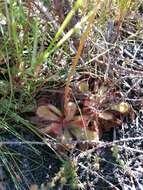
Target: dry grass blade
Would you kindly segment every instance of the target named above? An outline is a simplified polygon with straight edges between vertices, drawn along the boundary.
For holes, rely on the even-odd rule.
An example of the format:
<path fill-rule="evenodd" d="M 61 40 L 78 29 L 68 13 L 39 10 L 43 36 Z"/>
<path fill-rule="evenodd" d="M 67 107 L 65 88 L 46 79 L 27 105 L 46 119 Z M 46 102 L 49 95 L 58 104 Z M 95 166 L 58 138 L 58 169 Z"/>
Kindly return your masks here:
<path fill-rule="evenodd" d="M 87 27 L 85 31 L 82 35 L 80 39 L 79 45 L 76 56 L 75 57 L 73 60 L 73 65 L 72 63 L 71 69 L 68 75 L 67 81 L 65 89 L 64 107 L 65 111 L 67 106 L 68 100 L 68 98 L 67 98 L 69 95 L 69 87 L 72 76 L 73 76 L 76 69 L 76 65 L 78 64 L 78 61 L 82 52 L 84 45 L 85 41 L 87 38 L 87 37 L 89 34 L 92 28 L 92 26 L 94 22 L 95 17 L 97 13 L 98 8 L 99 8 L 100 1 L 98 0 L 96 3 L 96 5 L 94 5 L 94 10 L 93 14 L 89 17 L 88 22 L 89 20 Z"/>

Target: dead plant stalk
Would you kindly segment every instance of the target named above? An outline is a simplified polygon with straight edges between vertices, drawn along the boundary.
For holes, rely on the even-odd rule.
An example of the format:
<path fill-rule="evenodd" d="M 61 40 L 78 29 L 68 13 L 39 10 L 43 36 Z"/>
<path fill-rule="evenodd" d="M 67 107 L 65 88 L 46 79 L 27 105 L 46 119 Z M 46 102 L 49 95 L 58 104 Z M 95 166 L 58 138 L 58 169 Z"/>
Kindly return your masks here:
<path fill-rule="evenodd" d="M 64 104 L 64 113 L 66 116 L 66 111 L 68 100 L 68 99 L 70 92 L 70 88 L 69 88 L 72 76 L 73 76 L 76 70 L 76 68 L 78 61 L 80 58 L 82 51 L 84 47 L 85 42 L 91 30 L 94 23 L 94 20 L 96 16 L 97 12 L 98 9 L 100 4 L 100 0 L 95 1 L 96 5 L 95 3 L 94 8 L 93 14 L 89 17 L 87 27 L 85 31 L 82 35 L 80 39 L 79 46 L 76 54 L 74 58 L 73 59 L 73 63 L 71 67 L 71 69 L 68 75 L 65 89 Z"/>

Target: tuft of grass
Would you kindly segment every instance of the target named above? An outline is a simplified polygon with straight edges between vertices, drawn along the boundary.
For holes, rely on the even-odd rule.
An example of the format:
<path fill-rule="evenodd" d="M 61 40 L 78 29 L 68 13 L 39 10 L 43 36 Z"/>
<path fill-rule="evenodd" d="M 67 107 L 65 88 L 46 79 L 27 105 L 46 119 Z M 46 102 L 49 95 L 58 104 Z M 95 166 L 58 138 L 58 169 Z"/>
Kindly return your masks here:
<path fill-rule="evenodd" d="M 60 169 L 60 170 L 55 177 L 53 177 L 52 181 L 48 183 L 48 188 L 51 189 L 55 189 L 59 184 L 61 187 L 62 188 L 68 188 L 72 190 L 74 190 L 78 189 L 79 185 L 77 174 L 77 169 L 76 162 L 72 160 L 66 160 L 63 163 L 63 165 Z"/>

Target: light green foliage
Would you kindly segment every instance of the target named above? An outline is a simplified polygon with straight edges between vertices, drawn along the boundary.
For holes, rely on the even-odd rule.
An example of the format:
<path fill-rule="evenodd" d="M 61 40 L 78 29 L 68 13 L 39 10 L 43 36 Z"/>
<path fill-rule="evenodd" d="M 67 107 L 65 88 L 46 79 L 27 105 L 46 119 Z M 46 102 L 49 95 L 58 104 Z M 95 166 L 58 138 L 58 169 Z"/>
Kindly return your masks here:
<path fill-rule="evenodd" d="M 77 170 L 75 161 L 69 160 L 65 160 L 63 164 L 63 165 L 60 170 L 48 185 L 48 188 L 52 190 L 54 190 L 55 189 L 57 184 L 61 185 L 60 186 L 69 188 L 70 190 L 74 190 L 78 189 L 78 184 L 79 186 L 78 182 L 76 170 L 77 172 Z"/>
<path fill-rule="evenodd" d="M 124 167 L 124 163 L 123 160 L 120 159 L 120 154 L 119 149 L 117 145 L 116 145 L 114 146 L 113 146 L 111 150 L 112 150 L 112 155 L 115 159 L 117 164 L 121 165 L 120 166 L 120 167 Z"/>
<path fill-rule="evenodd" d="M 70 190 L 77 189 L 78 184 L 77 177 L 76 169 L 77 171 L 76 167 L 76 163 L 73 161 L 67 161 L 65 162 L 63 168 L 64 166 L 63 176 L 65 179 L 65 184 L 70 185 L 68 186 L 72 189 Z"/>

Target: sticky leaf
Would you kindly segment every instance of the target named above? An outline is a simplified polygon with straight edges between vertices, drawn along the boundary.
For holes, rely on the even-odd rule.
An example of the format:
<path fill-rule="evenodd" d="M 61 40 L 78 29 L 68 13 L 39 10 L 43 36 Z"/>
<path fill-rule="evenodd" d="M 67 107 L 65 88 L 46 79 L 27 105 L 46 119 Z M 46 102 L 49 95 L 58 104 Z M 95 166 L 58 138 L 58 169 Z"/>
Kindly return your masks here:
<path fill-rule="evenodd" d="M 98 131 L 95 131 L 89 130 L 85 128 L 86 129 L 82 128 L 73 126 L 69 128 L 69 135 L 70 133 L 72 138 L 72 135 L 75 139 L 76 137 L 76 140 L 97 140 L 95 141 L 99 140 L 99 136 Z"/>
<path fill-rule="evenodd" d="M 73 121 L 70 121 L 70 126 L 69 127 L 73 126 L 83 128 L 87 127 L 88 125 L 89 120 L 89 116 L 85 115 L 80 116 L 79 114 L 79 116 L 75 116 Z"/>
<path fill-rule="evenodd" d="M 41 132 L 45 134 L 52 133 L 50 134 L 57 135 L 55 136 L 61 135 L 62 132 L 60 131 L 62 130 L 59 123 L 52 123 L 46 127 L 40 129 Z"/>
<path fill-rule="evenodd" d="M 78 87 L 79 91 L 83 93 L 84 93 L 88 92 L 89 88 L 88 82 L 86 81 L 81 81 L 80 83 L 79 81 Z"/>
<path fill-rule="evenodd" d="M 130 105 L 129 104 L 125 102 L 120 102 L 122 103 L 116 104 L 111 106 L 111 109 L 119 112 L 122 114 L 128 113 L 130 109 Z"/>
<path fill-rule="evenodd" d="M 34 184 L 32 186 L 31 184 L 30 190 L 38 190 L 38 185 Z"/>
<path fill-rule="evenodd" d="M 85 136 L 87 139 L 88 140 L 94 140 L 99 141 L 99 135 L 97 131 L 86 130 L 85 135 Z"/>
<path fill-rule="evenodd" d="M 46 120 L 54 121 L 59 120 L 59 117 L 63 114 L 59 111 L 61 110 L 59 110 L 54 106 L 50 104 L 46 105 L 42 105 L 38 107 L 36 112 L 38 116 Z"/>
<path fill-rule="evenodd" d="M 76 113 L 77 108 L 76 104 L 72 102 L 68 102 L 66 110 L 66 116 L 65 116 L 67 121 L 71 120 L 74 116 Z"/>
<path fill-rule="evenodd" d="M 107 91 L 108 89 L 108 87 L 103 85 L 98 89 L 98 92 L 96 96 L 99 97 L 103 97 Z"/>
<path fill-rule="evenodd" d="M 109 112 L 102 112 L 98 114 L 98 117 L 105 120 L 113 120 L 114 118 L 113 114 Z"/>
<path fill-rule="evenodd" d="M 61 139 L 63 143 L 68 143 L 66 142 L 72 141 L 72 137 L 70 133 L 67 129 L 65 129 L 61 137 Z"/>

